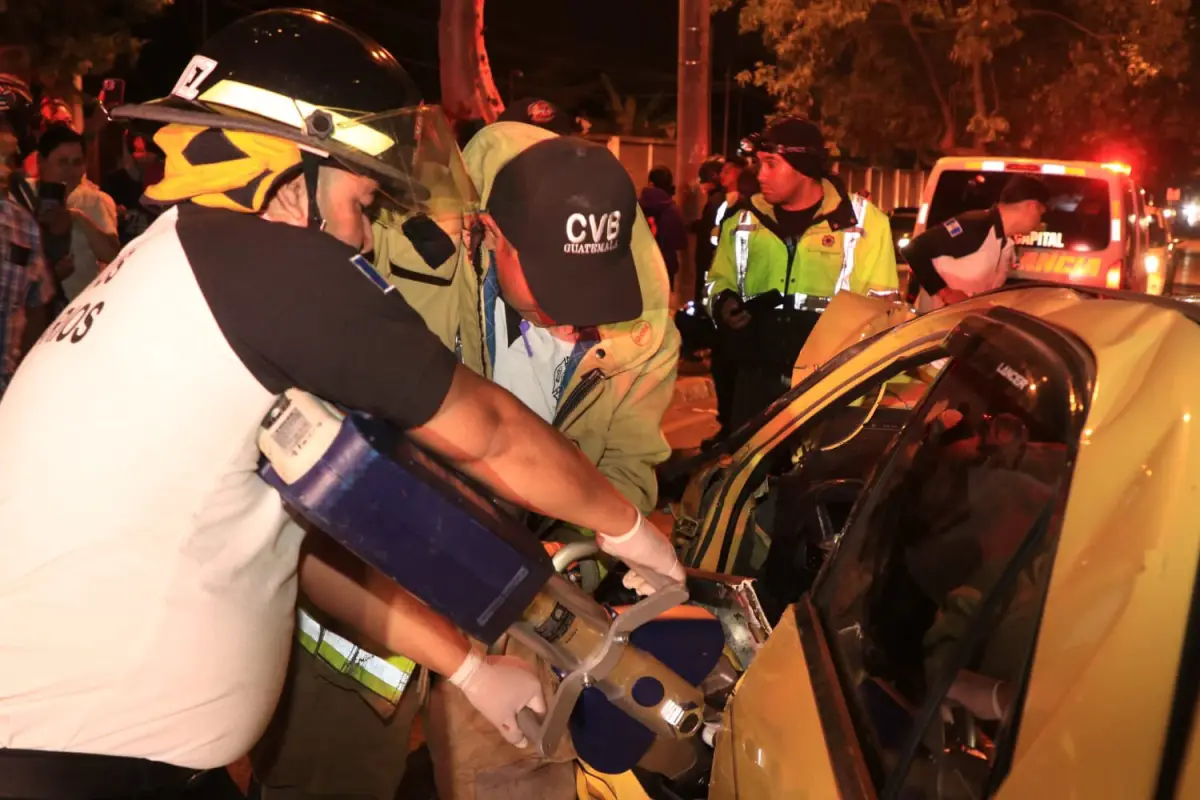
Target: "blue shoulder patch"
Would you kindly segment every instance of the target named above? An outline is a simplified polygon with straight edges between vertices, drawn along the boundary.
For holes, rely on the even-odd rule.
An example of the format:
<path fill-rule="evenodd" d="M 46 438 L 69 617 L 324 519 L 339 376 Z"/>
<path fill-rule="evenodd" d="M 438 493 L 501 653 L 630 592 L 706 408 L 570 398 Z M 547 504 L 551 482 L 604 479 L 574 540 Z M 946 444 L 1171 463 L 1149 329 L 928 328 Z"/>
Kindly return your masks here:
<path fill-rule="evenodd" d="M 356 254 L 349 261 L 381 291 L 386 294 L 394 290 L 394 287 L 375 270 L 367 259 L 360 254 Z"/>
<path fill-rule="evenodd" d="M 944 226 L 952 237 L 956 237 L 962 234 L 963 230 L 960 223 L 955 219 L 953 218 L 944 223 Z"/>

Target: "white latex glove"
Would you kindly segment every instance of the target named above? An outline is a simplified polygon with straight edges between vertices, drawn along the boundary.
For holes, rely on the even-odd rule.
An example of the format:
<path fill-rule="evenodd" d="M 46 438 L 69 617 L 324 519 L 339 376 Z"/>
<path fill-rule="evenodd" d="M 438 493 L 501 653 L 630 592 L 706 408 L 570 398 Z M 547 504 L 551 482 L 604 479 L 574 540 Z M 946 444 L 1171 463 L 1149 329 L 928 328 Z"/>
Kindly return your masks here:
<path fill-rule="evenodd" d="M 685 579 L 684 570 L 669 539 L 659 532 L 640 512 L 632 529 L 623 535 L 614 537 L 605 535 L 598 535 L 598 544 L 602 551 L 628 564 L 630 568 L 623 581 L 625 586 L 635 590 L 643 596 L 655 592 L 646 577 L 646 573 L 653 573 L 678 583 L 683 583 Z"/>
<path fill-rule="evenodd" d="M 473 649 L 449 681 L 462 690 L 470 703 L 499 730 L 506 740 L 518 747 L 526 747 L 528 742 L 518 726 L 516 718 L 519 711 L 527 707 L 540 715 L 546 714 L 546 705 L 541 684 L 532 666 L 517 657 L 498 655 L 482 656 Z"/>

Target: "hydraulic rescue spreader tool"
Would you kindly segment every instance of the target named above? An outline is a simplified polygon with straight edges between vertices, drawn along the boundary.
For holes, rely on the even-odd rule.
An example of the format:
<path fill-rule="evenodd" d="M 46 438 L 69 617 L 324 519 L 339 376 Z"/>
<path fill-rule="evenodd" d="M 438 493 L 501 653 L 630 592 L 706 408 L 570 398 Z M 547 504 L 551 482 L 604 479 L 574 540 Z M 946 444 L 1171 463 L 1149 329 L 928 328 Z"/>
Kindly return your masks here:
<path fill-rule="evenodd" d="M 556 571 L 541 542 L 476 485 L 406 439 L 395 427 L 363 414 L 347 413 L 299 390 L 282 394 L 263 421 L 258 441 L 265 458 L 259 472 L 303 518 L 475 638 L 490 645 L 506 633 L 527 646 L 553 667 L 561 680 L 542 719 L 526 708 L 518 720 L 529 741 L 544 754 L 552 753 L 568 731 L 578 755 L 601 772 L 619 773 L 634 767 L 684 763 L 694 747 L 690 740 L 703 725 L 704 702 L 699 686 L 719 662 L 725 642 L 719 621 L 680 607 L 689 599 L 686 587 L 662 581 L 653 594 L 626 608 L 611 608 L 597 602 Z"/>

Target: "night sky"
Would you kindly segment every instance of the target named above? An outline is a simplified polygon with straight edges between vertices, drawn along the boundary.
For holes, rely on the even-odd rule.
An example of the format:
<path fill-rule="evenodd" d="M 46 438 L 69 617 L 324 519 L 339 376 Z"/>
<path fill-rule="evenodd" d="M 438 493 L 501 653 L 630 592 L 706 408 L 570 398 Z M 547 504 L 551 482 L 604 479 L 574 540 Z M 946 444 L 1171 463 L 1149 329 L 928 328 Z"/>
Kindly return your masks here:
<path fill-rule="evenodd" d="M 607 74 L 621 95 L 634 95 L 642 108 L 658 97 L 658 109 L 672 112 L 675 102 L 677 31 L 676 0 L 607 0 L 603 3 L 583 3 L 576 0 L 486 0 L 486 42 L 496 84 L 507 102 L 511 88 L 516 97 L 541 96 L 593 118 L 612 116 L 600 75 Z M 431 102 L 438 98 L 437 29 L 439 6 L 436 0 L 407 0 L 403 4 L 377 0 L 311 0 L 305 5 L 326 12 L 366 31 L 388 48 L 411 74 Z M 166 95 L 202 39 L 203 0 L 178 0 L 160 17 L 137 32 L 148 41 L 135 70 L 127 73 L 129 101 Z M 724 118 L 724 80 L 727 67 L 735 72 L 749 67 L 764 54 L 758 36 L 737 34 L 736 14 L 727 12 L 713 17 L 713 90 L 712 95 L 713 151 L 721 150 Z M 734 147 L 738 136 L 759 127 L 771 104 L 763 92 L 756 88 L 737 89 L 731 93 L 729 135 Z M 252 11 L 289 5 L 251 0 L 206 0 L 209 33 Z"/>

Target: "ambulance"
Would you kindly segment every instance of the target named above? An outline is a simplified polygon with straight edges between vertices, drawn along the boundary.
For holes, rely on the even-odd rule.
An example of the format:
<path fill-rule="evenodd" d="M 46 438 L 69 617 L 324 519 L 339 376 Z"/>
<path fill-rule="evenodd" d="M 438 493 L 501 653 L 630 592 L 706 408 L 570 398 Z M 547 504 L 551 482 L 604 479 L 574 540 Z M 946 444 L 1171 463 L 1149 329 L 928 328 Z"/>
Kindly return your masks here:
<path fill-rule="evenodd" d="M 1162 259 L 1151 257 L 1145 194 L 1131 176 L 1131 168 L 1125 164 L 1009 158 L 954 157 L 939 159 L 931 173 L 922 198 L 914 235 L 966 211 L 987 208 L 995 204 L 1008 179 L 1015 174 L 1035 175 L 1048 186 L 1051 198 L 1040 230 L 1016 239 L 1017 253 L 1011 280 L 1036 280 L 1145 292 L 1162 286 Z"/>

